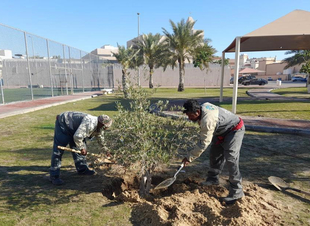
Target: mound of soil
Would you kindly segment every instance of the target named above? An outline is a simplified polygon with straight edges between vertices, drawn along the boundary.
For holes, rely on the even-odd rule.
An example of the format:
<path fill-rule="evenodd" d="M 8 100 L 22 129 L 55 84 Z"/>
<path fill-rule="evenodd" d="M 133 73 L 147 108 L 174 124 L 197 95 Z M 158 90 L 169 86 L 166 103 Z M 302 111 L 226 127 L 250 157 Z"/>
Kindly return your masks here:
<path fill-rule="evenodd" d="M 281 224 L 281 220 L 277 213 L 280 213 L 281 207 L 273 202 L 272 197 L 270 197 L 263 190 L 255 185 L 250 185 L 245 187 L 245 192 L 246 196 L 241 200 L 230 206 L 223 206 L 213 194 L 222 193 L 223 188 L 219 186 L 211 186 L 206 188 L 196 189 L 192 191 L 186 191 L 183 193 L 177 193 L 170 196 L 155 199 L 154 202 L 143 201 L 135 205 L 131 220 L 139 225 L 266 225 Z"/>
<path fill-rule="evenodd" d="M 232 225 L 283 225 L 286 223 L 281 219 L 286 209 L 274 201 L 270 193 L 265 189 L 251 183 L 244 185 L 244 190 L 245 196 L 234 204 L 227 206 L 219 202 L 219 197 L 223 197 L 227 195 L 228 191 L 226 187 L 220 185 L 216 186 L 201 186 L 195 177 L 190 177 L 178 179 L 175 183 L 166 189 L 150 191 L 150 196 L 145 199 L 140 198 L 138 193 L 139 185 L 138 178 L 129 175 L 116 178 L 112 176 L 110 181 L 106 181 L 104 186 L 103 194 L 110 199 L 115 199 L 121 202 L 132 202 L 132 211 L 131 222 L 135 225 Z M 153 177 L 156 184 L 162 179 Z"/>

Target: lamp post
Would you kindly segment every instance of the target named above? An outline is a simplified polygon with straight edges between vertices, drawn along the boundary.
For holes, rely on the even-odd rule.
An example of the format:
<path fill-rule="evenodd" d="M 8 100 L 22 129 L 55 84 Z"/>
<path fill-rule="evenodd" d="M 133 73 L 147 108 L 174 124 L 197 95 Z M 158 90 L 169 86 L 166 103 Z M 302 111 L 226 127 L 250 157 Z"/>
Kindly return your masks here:
<path fill-rule="evenodd" d="M 139 17 L 140 13 L 137 13 L 138 19 L 138 37 L 137 38 L 139 42 L 140 28 L 140 22 Z M 140 66 L 138 66 L 138 86 L 140 86 Z"/>

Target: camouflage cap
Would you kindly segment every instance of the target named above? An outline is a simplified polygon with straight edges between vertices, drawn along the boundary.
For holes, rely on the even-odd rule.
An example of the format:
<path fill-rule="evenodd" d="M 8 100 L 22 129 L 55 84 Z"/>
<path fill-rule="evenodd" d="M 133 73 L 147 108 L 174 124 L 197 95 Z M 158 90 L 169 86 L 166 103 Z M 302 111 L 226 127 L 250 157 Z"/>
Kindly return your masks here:
<path fill-rule="evenodd" d="M 112 120 L 109 116 L 102 114 L 104 115 L 101 115 L 98 117 L 98 121 L 103 124 L 106 128 L 109 128 L 112 124 Z"/>

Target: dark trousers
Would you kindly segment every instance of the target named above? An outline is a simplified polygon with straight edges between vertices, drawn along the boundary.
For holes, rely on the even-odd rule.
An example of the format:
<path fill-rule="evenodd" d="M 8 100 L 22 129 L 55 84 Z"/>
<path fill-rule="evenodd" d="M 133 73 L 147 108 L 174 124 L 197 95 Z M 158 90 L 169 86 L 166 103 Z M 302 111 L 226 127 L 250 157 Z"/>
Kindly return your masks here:
<path fill-rule="evenodd" d="M 65 151 L 57 149 L 57 146 L 66 146 L 69 144 L 70 148 L 75 148 L 75 144 L 73 139 L 73 135 L 68 134 L 65 129 L 65 128 L 61 126 L 59 122 L 56 119 L 55 125 L 54 138 L 53 151 L 51 159 L 50 176 L 56 176 L 54 177 L 60 176 L 60 172 L 62 156 L 64 152 Z M 72 154 L 77 172 L 82 172 L 86 170 L 88 167 L 86 160 L 86 157 L 77 153 L 72 153 Z"/>
<path fill-rule="evenodd" d="M 232 197 L 238 198 L 243 196 L 242 185 L 241 186 L 242 179 L 241 174 L 239 168 L 239 159 L 241 146 L 245 131 L 244 125 L 242 128 L 236 131 L 230 131 L 224 138 L 220 143 L 216 135 L 213 139 L 210 149 L 210 169 L 208 172 L 208 177 L 212 178 L 218 178 L 223 169 L 224 165 L 226 164 L 228 169 L 230 186 L 229 191 L 229 196 L 234 196 Z"/>

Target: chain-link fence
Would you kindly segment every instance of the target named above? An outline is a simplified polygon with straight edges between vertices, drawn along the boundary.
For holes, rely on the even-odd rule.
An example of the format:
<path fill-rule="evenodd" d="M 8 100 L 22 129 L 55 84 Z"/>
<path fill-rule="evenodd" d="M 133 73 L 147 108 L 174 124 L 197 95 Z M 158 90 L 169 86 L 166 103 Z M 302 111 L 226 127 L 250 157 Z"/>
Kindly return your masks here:
<path fill-rule="evenodd" d="M 114 88 L 113 79 L 113 68 L 107 64 L 97 56 L 72 47 L 43 38 L 23 31 L 0 24 L 0 86 L 1 90 L 0 97 L 0 104 L 18 101 L 30 100 L 61 95 L 68 95 L 79 92 L 84 92 L 109 88 Z"/>

